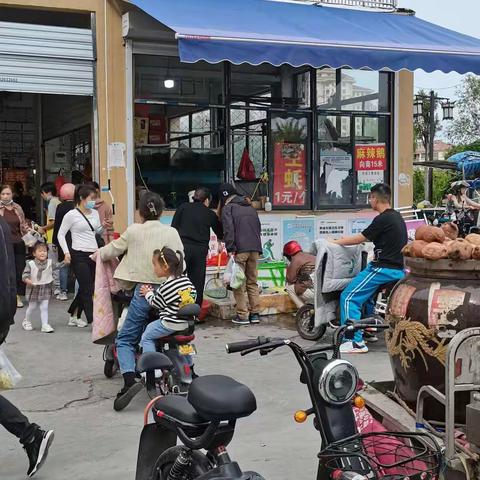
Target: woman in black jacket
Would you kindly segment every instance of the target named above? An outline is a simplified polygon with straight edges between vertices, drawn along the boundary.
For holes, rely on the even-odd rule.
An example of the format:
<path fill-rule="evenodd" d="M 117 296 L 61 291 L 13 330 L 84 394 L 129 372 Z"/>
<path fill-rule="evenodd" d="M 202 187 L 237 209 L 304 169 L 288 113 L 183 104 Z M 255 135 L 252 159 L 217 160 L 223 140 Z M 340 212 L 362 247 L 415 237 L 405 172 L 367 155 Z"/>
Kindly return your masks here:
<path fill-rule="evenodd" d="M 200 187 L 195 190 L 193 198 L 193 203 L 184 203 L 177 209 L 172 222 L 172 226 L 178 231 L 181 239 L 184 246 L 185 258 L 188 276 L 195 287 L 197 293 L 196 304 L 202 305 L 206 273 L 206 261 L 209 247 L 210 237 L 210 229 L 212 229 L 219 240 L 222 238 L 222 230 L 220 222 L 215 212 L 209 208 L 211 200 L 210 190 L 204 187 Z"/>
<path fill-rule="evenodd" d="M 54 437 L 53 430 L 45 431 L 35 424 L 31 424 L 27 418 L 9 401 L 0 394 L 0 424 L 11 433 L 19 438 L 29 458 L 29 467 L 27 473 L 30 477 L 34 475 L 42 465 L 45 460 Z M 0 313 L 0 345 L 4 343 L 9 331 L 10 327 L 14 322 L 14 316 L 16 312 L 16 286 L 14 253 L 10 235 L 10 227 L 0 216 L 0 271 L 9 273 L 0 276 Z"/>

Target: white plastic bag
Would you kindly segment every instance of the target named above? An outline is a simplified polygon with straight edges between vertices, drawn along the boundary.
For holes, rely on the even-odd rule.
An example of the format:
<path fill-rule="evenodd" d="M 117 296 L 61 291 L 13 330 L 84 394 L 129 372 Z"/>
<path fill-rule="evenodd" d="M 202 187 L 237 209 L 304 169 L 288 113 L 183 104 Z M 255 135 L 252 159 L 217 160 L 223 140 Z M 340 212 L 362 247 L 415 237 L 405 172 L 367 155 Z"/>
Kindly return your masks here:
<path fill-rule="evenodd" d="M 12 389 L 20 381 L 22 377 L 9 360 L 4 350 L 0 346 L 0 391 L 5 390 Z"/>
<path fill-rule="evenodd" d="M 245 283 L 246 279 L 245 273 L 243 269 L 239 264 L 234 261 L 233 264 L 232 269 L 232 273 L 230 281 L 230 287 L 233 289 L 237 289 L 241 287 Z"/>
<path fill-rule="evenodd" d="M 32 230 L 31 230 L 25 234 L 22 238 L 22 239 L 27 247 L 30 248 L 34 246 L 37 242 L 42 242 L 43 238 L 41 234 L 36 231 Z"/>
<path fill-rule="evenodd" d="M 233 257 L 230 257 L 224 272 L 223 277 L 223 282 L 225 285 L 229 285 L 232 277 L 233 266 L 235 265 L 235 261 Z"/>

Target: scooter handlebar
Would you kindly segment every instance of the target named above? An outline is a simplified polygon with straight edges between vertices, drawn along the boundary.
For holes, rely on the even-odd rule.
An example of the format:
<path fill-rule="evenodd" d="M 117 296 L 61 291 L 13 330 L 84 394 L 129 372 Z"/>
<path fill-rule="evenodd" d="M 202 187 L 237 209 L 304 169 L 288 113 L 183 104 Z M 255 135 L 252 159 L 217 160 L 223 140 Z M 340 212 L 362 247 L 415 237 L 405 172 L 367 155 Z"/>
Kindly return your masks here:
<path fill-rule="evenodd" d="M 228 354 L 241 352 L 247 350 L 259 347 L 270 342 L 270 339 L 265 337 L 258 337 L 254 339 L 242 341 L 229 343 L 225 347 Z"/>

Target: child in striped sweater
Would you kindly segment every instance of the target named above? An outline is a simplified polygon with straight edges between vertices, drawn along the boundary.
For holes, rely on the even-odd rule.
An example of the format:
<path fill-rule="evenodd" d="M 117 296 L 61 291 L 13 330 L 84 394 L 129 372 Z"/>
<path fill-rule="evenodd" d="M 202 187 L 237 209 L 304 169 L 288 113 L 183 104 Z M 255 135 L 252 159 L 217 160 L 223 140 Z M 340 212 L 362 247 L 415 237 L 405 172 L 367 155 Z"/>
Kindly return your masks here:
<path fill-rule="evenodd" d="M 142 285 L 140 292 L 145 298 L 149 305 L 159 310 L 159 318 L 147 325 L 140 342 L 144 352 L 155 352 L 155 340 L 189 328 L 188 323 L 178 318 L 176 313 L 184 306 L 195 303 L 196 297 L 196 292 L 195 288 L 187 276 L 183 274 L 184 266 L 183 254 L 179 251 L 175 252 L 167 246 L 161 250 L 155 250 L 152 259 L 155 273 L 158 278 L 168 278 L 155 292 L 151 285 Z"/>

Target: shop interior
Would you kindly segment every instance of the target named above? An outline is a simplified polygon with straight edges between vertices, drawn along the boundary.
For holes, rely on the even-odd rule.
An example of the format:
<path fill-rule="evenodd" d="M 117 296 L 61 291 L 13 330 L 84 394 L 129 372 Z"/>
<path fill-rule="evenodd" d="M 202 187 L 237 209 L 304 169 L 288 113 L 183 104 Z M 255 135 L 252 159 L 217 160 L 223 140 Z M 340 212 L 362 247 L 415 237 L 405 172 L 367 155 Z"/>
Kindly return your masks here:
<path fill-rule="evenodd" d="M 329 208 L 334 203 L 339 209 L 366 206 L 370 183 L 387 180 L 390 174 L 391 98 L 393 73 L 328 68 L 319 70 L 263 64 L 259 66 L 199 63 L 191 64 L 181 63 L 177 57 L 135 55 L 135 122 L 134 126 L 137 192 L 147 188 L 160 193 L 165 199 L 167 208 L 173 209 L 188 199 L 188 192 L 201 184 L 215 190 L 224 179 L 234 180 L 242 193 L 252 196 L 255 201 L 270 197 L 275 209 L 292 209 L 303 210 Z M 357 162 L 357 152 L 369 156 L 368 169 Z M 278 159 L 286 156 L 295 168 L 282 167 Z M 244 172 L 244 162 L 246 158 L 254 171 Z M 375 151 L 383 159 L 377 163 Z"/>
<path fill-rule="evenodd" d="M 92 127 L 93 109 L 91 97 L 60 95 L 46 95 L 15 92 L 0 92 L 0 182 L 23 187 L 23 194 L 27 199 L 21 199 L 18 187 L 15 198 L 27 208 L 26 217 L 40 223 L 43 214 L 39 188 L 42 183 L 48 181 L 56 182 L 60 177 L 77 184 L 92 179 Z M 34 208 L 30 199 L 33 199 Z"/>

